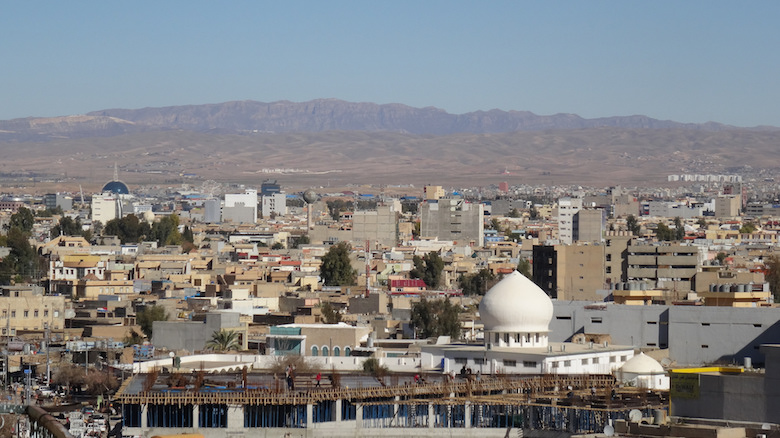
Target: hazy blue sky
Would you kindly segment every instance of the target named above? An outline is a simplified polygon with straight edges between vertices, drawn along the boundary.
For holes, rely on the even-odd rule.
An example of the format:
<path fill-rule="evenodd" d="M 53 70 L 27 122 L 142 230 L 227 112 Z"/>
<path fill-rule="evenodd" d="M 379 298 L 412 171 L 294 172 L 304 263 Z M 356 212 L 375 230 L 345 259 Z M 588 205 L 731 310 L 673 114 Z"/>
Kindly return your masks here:
<path fill-rule="evenodd" d="M 234 100 L 299 101 L 330 97 L 353 101 L 433 106 L 455 113 L 494 109 L 531 111 L 538 114 L 575 113 L 585 117 L 643 114 L 656 118 L 690 122 L 715 121 L 742 126 L 780 125 L 780 1 L 691 1 L 373 1 L 156 1 L 123 2 L 101 1 L 5 1 L 0 14 L 0 119 L 77 114 L 100 109 L 215 103 Z"/>

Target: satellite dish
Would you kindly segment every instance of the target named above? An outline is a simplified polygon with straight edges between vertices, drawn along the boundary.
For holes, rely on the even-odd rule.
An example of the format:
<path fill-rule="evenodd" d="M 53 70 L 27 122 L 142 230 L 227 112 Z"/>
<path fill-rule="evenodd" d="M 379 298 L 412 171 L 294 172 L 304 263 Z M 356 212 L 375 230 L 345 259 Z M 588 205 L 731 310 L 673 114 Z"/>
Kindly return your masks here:
<path fill-rule="evenodd" d="M 604 427 L 604 435 L 608 437 L 611 437 L 615 435 L 615 430 L 613 426 L 609 425 L 608 425 Z"/>
<path fill-rule="evenodd" d="M 667 357 L 661 359 L 660 363 L 663 367 L 668 368 L 672 363 L 671 359 L 670 359 Z"/>
<path fill-rule="evenodd" d="M 629 413 L 629 420 L 632 422 L 637 423 L 641 422 L 643 416 L 641 412 L 642 411 L 640 411 L 636 409 L 632 409 Z"/>

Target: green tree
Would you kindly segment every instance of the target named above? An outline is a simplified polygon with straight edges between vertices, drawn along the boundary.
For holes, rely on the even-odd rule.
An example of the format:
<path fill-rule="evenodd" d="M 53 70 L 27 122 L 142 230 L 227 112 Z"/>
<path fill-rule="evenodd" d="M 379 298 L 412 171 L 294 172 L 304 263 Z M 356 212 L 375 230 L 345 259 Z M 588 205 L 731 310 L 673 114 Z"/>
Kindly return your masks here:
<path fill-rule="evenodd" d="M 377 358 L 372 357 L 365 360 L 362 365 L 363 371 L 372 375 L 378 378 L 385 376 L 389 373 L 389 368 L 386 366 L 381 364 Z"/>
<path fill-rule="evenodd" d="M 633 215 L 628 215 L 626 219 L 627 227 L 629 232 L 630 232 L 634 235 L 638 236 L 640 232 L 641 228 L 636 217 Z"/>
<path fill-rule="evenodd" d="M 520 258 L 518 265 L 516 270 L 522 274 L 527 278 L 532 279 L 532 266 L 529 260 L 525 258 Z"/>
<path fill-rule="evenodd" d="M 122 243 L 136 243 L 151 235 L 151 229 L 147 222 L 139 220 L 138 216 L 131 214 L 126 216 L 108 221 L 102 231 L 102 235 L 115 236 L 119 238 Z"/>
<path fill-rule="evenodd" d="M 458 306 L 452 303 L 449 299 L 443 300 L 431 300 L 423 299 L 418 302 L 412 304 L 410 324 L 414 328 L 417 338 L 425 338 L 443 336 L 450 336 L 452 340 L 458 340 L 461 336 L 461 325 L 458 318 L 461 310 Z"/>
<path fill-rule="evenodd" d="M 756 227 L 753 223 L 749 222 L 745 222 L 742 226 L 739 231 L 742 234 L 750 234 L 756 231 Z"/>
<path fill-rule="evenodd" d="M 500 221 L 496 218 L 492 218 L 490 222 L 490 229 L 491 229 L 495 230 L 500 233 L 501 231 L 501 225 Z"/>
<path fill-rule="evenodd" d="M 477 272 L 477 273 L 462 275 L 458 278 L 459 285 L 464 295 L 484 295 L 495 283 L 496 278 L 490 269 L 484 268 Z"/>
<path fill-rule="evenodd" d="M 349 255 L 351 248 L 346 242 L 340 242 L 330 248 L 326 254 L 322 258 L 322 262 L 320 266 L 320 276 L 326 286 L 333 286 L 354 285 L 357 277 L 357 272 L 351 265 Z"/>
<path fill-rule="evenodd" d="M 283 244 L 279 242 L 275 242 L 271 247 L 272 250 L 277 250 L 284 249 L 284 245 Z"/>
<path fill-rule="evenodd" d="M 716 259 L 721 266 L 725 264 L 725 259 L 727 258 L 727 254 L 724 252 L 720 252 L 716 255 Z"/>
<path fill-rule="evenodd" d="M 529 218 L 532 220 L 536 220 L 540 218 L 540 216 L 539 212 L 536 208 L 535 206 L 532 206 L 529 211 Z"/>
<path fill-rule="evenodd" d="M 341 212 L 353 209 L 355 205 L 350 201 L 346 201 L 342 199 L 335 199 L 326 202 L 327 207 L 331 216 L 334 221 L 338 221 L 340 217 Z"/>
<path fill-rule="evenodd" d="M 700 217 L 697 222 L 698 226 L 701 228 L 706 228 L 707 226 L 707 222 L 705 218 L 701 217 Z"/>
<path fill-rule="evenodd" d="M 780 256 L 773 254 L 765 261 L 765 279 L 769 284 L 770 290 L 774 297 L 774 302 L 780 302 Z"/>
<path fill-rule="evenodd" d="M 42 268 L 43 261 L 29 241 L 30 234 L 16 226 L 12 226 L 5 237 L 5 244 L 10 250 L 9 254 L 0 261 L 0 284 L 10 284 L 12 280 L 17 282 L 37 280 Z"/>
<path fill-rule="evenodd" d="M 192 231 L 190 227 L 189 226 L 185 226 L 183 231 L 182 236 L 183 241 L 191 243 L 194 243 L 194 236 Z"/>
<path fill-rule="evenodd" d="M 331 303 L 327 302 L 322 304 L 321 309 L 323 321 L 327 324 L 338 324 L 341 320 L 341 314 L 333 307 Z"/>
<path fill-rule="evenodd" d="M 683 240 L 685 236 L 685 230 L 684 225 L 680 217 L 675 217 L 674 222 L 675 228 L 674 232 L 675 240 Z"/>
<path fill-rule="evenodd" d="M 26 233 L 31 233 L 34 223 L 34 217 L 32 211 L 24 207 L 20 207 L 17 212 L 11 215 L 10 221 L 7 228 L 10 229 L 15 227 Z"/>
<path fill-rule="evenodd" d="M 509 211 L 508 216 L 508 217 L 513 218 L 519 218 L 521 217 L 521 213 L 520 212 L 516 207 Z"/>
<path fill-rule="evenodd" d="M 413 257 L 414 268 L 410 272 L 410 276 L 413 278 L 422 279 L 428 287 L 433 289 L 439 287 L 441 282 L 442 274 L 444 266 L 444 262 L 436 251 L 432 251 L 422 257 L 416 256 Z"/>
<path fill-rule="evenodd" d="M 136 313 L 136 321 L 147 338 L 151 339 L 153 334 L 153 322 L 158 321 L 166 321 L 170 318 L 166 312 L 164 307 L 159 305 L 152 305 L 154 306 L 149 306 Z"/>
<path fill-rule="evenodd" d="M 181 234 L 178 230 L 179 222 L 179 217 L 175 214 L 164 217 L 157 222 L 152 226 L 151 233 L 152 239 L 156 240 L 160 246 L 171 245 L 181 245 L 183 240 Z"/>
<path fill-rule="evenodd" d="M 675 231 L 673 230 L 664 223 L 660 221 L 657 226 L 656 233 L 656 238 L 660 241 L 671 241 L 675 239 Z"/>
<path fill-rule="evenodd" d="M 293 238 L 290 247 L 294 249 L 299 248 L 299 246 L 303 245 L 308 244 L 310 243 L 310 239 L 307 235 L 303 235 L 296 238 Z"/>
<path fill-rule="evenodd" d="M 215 351 L 224 352 L 234 350 L 238 350 L 241 348 L 240 337 L 238 332 L 231 330 L 222 329 L 212 333 L 211 339 L 206 343 L 206 347 Z"/>
<path fill-rule="evenodd" d="M 77 217 L 75 220 L 67 216 L 63 216 L 56 225 L 52 228 L 51 232 L 51 236 L 54 237 L 62 235 L 67 236 L 79 236 L 83 235 L 83 232 L 80 220 Z"/>

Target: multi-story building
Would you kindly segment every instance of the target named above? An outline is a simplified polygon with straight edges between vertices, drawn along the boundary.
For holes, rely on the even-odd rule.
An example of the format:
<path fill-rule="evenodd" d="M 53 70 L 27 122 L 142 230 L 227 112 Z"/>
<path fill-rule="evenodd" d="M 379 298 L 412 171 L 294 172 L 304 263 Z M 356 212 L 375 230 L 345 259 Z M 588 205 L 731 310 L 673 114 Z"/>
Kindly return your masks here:
<path fill-rule="evenodd" d="M 461 245 L 484 246 L 484 213 L 482 204 L 473 204 L 461 199 L 440 199 L 436 202 L 426 202 L 421 205 L 421 236 L 425 237 L 456 241 Z"/>
<path fill-rule="evenodd" d="M 599 208 L 584 208 L 577 212 L 573 217 L 573 242 L 603 242 L 606 225 L 606 211 Z"/>
<path fill-rule="evenodd" d="M 606 284 L 605 275 L 604 245 L 560 245 L 550 246 L 534 245 L 533 250 L 533 281 L 552 298 L 568 300 L 593 300 L 602 298 L 595 291 L 604 290 Z"/>
<path fill-rule="evenodd" d="M 437 200 L 445 196 L 445 192 L 441 186 L 432 186 L 424 186 L 423 191 L 423 200 Z"/>
<path fill-rule="evenodd" d="M 377 243 L 383 246 L 391 247 L 397 245 L 398 223 L 397 214 L 391 206 L 379 206 L 374 210 L 359 210 L 354 212 L 353 217 L 353 235 L 352 240 L 356 242 L 363 242 L 367 240 L 372 243 Z"/>
<path fill-rule="evenodd" d="M 715 200 L 715 216 L 718 218 L 731 218 L 739 216 L 742 201 L 741 200 L 741 195 L 719 195 Z"/>
<path fill-rule="evenodd" d="M 644 281 L 652 283 L 654 287 L 676 291 L 681 293 L 693 291 L 693 279 L 700 268 L 704 259 L 704 248 L 689 245 L 673 244 L 639 243 L 633 240 L 627 248 L 627 281 Z"/>
<path fill-rule="evenodd" d="M 274 215 L 284 215 L 287 213 L 286 202 L 286 194 L 278 192 L 275 193 L 263 194 L 261 198 L 262 210 L 262 214 L 265 219 Z"/>
<path fill-rule="evenodd" d="M 15 336 L 27 332 L 42 332 L 47 329 L 58 331 L 64 330 L 65 312 L 65 297 L 43 295 L 43 289 L 33 285 L 15 285 L 13 286 L 0 286 L 0 333 L 4 336 Z"/>
<path fill-rule="evenodd" d="M 571 244 L 574 240 L 574 226 L 575 216 L 582 208 L 582 198 L 575 198 L 565 197 L 558 200 L 558 217 L 559 239 L 562 244 Z"/>
<path fill-rule="evenodd" d="M 257 211 L 258 201 L 257 190 L 253 189 L 246 189 L 244 193 L 234 194 L 225 194 L 224 205 L 222 212 L 222 221 L 228 220 L 241 223 L 256 223 L 257 217 Z"/>

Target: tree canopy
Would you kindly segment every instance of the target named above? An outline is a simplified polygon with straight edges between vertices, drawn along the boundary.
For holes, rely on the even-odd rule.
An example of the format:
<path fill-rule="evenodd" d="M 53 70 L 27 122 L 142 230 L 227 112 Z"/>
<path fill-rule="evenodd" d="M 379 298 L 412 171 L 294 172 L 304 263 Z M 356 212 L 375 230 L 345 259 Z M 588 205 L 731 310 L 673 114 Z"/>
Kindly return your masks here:
<path fill-rule="evenodd" d="M 434 289 L 440 286 L 444 265 L 443 261 L 437 252 L 433 251 L 421 257 L 414 255 L 413 260 L 414 267 L 410 272 L 410 276 L 413 278 L 422 279 L 429 288 Z"/>
<path fill-rule="evenodd" d="M 151 233 L 151 228 L 147 222 L 139 220 L 137 216 L 131 214 L 126 216 L 108 221 L 102 231 L 103 235 L 117 236 L 122 243 L 137 243 L 144 239 L 149 237 Z"/>
<path fill-rule="evenodd" d="M 461 310 L 458 306 L 452 303 L 449 299 L 443 300 L 431 300 L 423 299 L 420 301 L 412 304 L 411 315 L 411 325 L 414 329 L 415 333 L 418 338 L 425 338 L 443 336 L 450 336 L 452 340 L 458 340 L 461 336 L 461 326 L 458 318 Z"/>
<path fill-rule="evenodd" d="M 341 242 L 331 247 L 328 251 L 322 258 L 322 262 L 320 266 L 320 276 L 326 286 L 332 286 L 355 285 L 357 274 L 356 270 L 352 268 L 349 257 L 350 247 L 346 242 Z"/>
<path fill-rule="evenodd" d="M 30 233 L 24 231 L 19 227 L 14 225 L 9 230 L 6 236 L 3 236 L 4 245 L 10 248 L 10 253 L 0 261 L 0 284 L 11 284 L 11 281 L 29 281 L 37 278 L 42 269 L 42 259 L 37 253 L 35 248 L 29 243 Z"/>
<path fill-rule="evenodd" d="M 458 280 L 461 289 L 464 295 L 483 295 L 495 284 L 496 280 L 495 276 L 489 268 L 484 268 L 477 273 L 461 275 Z"/>
<path fill-rule="evenodd" d="M 641 227 L 638 222 L 637 218 L 633 215 L 628 215 L 626 219 L 626 220 L 628 231 L 637 236 L 640 234 Z"/>
<path fill-rule="evenodd" d="M 7 228 L 10 229 L 15 227 L 26 233 L 31 233 L 34 223 L 34 217 L 32 211 L 24 207 L 19 207 L 16 213 L 12 214 Z"/>
<path fill-rule="evenodd" d="M 766 271 L 765 278 L 769 284 L 770 290 L 774 297 L 775 302 L 780 301 L 780 256 L 773 254 L 765 262 Z"/>
<path fill-rule="evenodd" d="M 158 321 L 167 321 L 169 317 L 163 306 L 157 305 L 149 306 L 140 311 L 136 315 L 136 322 L 147 337 L 151 339 L 153 332 L 153 322 Z"/>
<path fill-rule="evenodd" d="M 331 303 L 327 302 L 322 305 L 321 309 L 323 321 L 327 324 L 338 324 L 341 320 L 341 314 L 333 307 Z"/>

